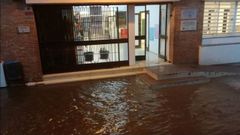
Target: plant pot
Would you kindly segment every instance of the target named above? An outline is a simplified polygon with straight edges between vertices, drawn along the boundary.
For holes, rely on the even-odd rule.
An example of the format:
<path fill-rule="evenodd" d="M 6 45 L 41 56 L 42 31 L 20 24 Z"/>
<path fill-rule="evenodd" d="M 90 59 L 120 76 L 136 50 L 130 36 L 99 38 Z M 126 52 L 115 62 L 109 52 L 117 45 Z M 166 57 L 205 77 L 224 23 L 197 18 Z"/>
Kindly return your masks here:
<path fill-rule="evenodd" d="M 93 61 L 93 54 L 95 53 L 91 52 L 86 52 L 84 53 L 85 61 L 89 62 Z"/>
<path fill-rule="evenodd" d="M 100 59 L 108 59 L 109 57 L 109 51 L 100 51 Z"/>

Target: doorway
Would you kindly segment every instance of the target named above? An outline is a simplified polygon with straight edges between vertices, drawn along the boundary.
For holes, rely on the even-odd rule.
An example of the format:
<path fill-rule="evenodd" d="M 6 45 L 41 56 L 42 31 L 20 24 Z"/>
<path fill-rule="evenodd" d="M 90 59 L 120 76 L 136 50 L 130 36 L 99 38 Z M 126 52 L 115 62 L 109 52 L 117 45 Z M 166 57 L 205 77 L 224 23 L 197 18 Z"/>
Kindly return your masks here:
<path fill-rule="evenodd" d="M 136 60 L 146 60 L 146 56 L 148 55 L 151 57 L 157 57 L 153 59 L 158 59 L 160 58 L 165 61 L 167 60 L 167 52 L 168 38 L 167 34 L 168 28 L 168 8 L 169 4 L 158 4 L 156 5 L 141 5 L 135 6 L 135 52 Z"/>
<path fill-rule="evenodd" d="M 147 33 L 148 28 L 147 23 L 147 16 L 149 16 L 147 10 L 146 12 L 146 7 L 145 5 L 143 6 L 135 6 L 135 52 L 136 60 L 145 60 L 146 58 L 146 50 L 148 50 Z"/>

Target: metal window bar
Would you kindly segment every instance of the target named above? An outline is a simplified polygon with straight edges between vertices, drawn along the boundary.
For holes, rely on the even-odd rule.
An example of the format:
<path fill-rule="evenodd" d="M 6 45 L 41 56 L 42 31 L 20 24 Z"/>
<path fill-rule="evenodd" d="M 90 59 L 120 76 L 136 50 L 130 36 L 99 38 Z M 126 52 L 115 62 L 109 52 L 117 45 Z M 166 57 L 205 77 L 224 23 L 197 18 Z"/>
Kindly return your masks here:
<path fill-rule="evenodd" d="M 236 32 L 240 32 L 240 2 L 237 2 L 237 9 L 236 13 L 237 11 L 236 15 L 237 13 L 236 18 Z"/>
<path fill-rule="evenodd" d="M 78 65 L 85 64 L 101 63 L 110 62 L 116 62 L 120 61 L 119 59 L 119 55 L 120 51 L 118 47 L 118 46 L 117 42 L 116 44 L 109 44 L 95 45 L 81 46 L 83 45 L 77 46 L 76 47 L 76 55 L 77 63 Z"/>
<path fill-rule="evenodd" d="M 240 26 L 240 9 L 239 2 L 205 2 L 204 14 L 203 29 L 203 35 L 210 35 L 225 34 L 229 34 L 237 32 L 240 32 L 239 28 Z"/>
<path fill-rule="evenodd" d="M 114 39 L 118 39 L 117 18 L 116 20 L 118 9 L 117 11 L 117 7 L 101 6 L 75 6 L 73 7 L 74 17 L 74 39 L 77 41 L 84 41 L 97 40 Z"/>

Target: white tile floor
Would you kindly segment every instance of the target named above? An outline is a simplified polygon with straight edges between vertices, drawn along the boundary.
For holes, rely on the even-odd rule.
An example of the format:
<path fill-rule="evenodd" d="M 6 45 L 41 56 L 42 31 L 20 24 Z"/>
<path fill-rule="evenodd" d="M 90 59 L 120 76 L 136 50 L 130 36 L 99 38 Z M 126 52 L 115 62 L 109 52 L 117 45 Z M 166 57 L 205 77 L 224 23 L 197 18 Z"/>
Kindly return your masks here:
<path fill-rule="evenodd" d="M 142 61 L 138 61 L 136 62 L 136 66 L 142 66 L 146 67 L 153 66 L 162 65 L 171 64 L 167 62 L 166 62 L 162 59 L 157 56 L 159 55 L 152 52 L 147 52 L 146 55 L 146 60 Z"/>

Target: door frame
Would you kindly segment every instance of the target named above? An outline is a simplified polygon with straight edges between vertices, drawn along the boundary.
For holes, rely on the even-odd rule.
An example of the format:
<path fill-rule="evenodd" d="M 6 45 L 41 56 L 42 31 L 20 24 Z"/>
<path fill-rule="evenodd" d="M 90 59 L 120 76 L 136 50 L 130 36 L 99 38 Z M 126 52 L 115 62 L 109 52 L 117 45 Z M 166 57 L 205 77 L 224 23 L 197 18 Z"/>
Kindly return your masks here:
<path fill-rule="evenodd" d="M 144 6 L 144 11 L 140 11 L 139 13 L 135 13 L 135 15 L 138 15 L 138 29 L 139 33 L 141 33 L 142 28 L 141 25 L 142 24 L 141 19 L 141 14 L 144 13 L 145 13 L 145 25 L 144 30 L 145 28 L 144 32 L 145 30 L 145 35 L 141 36 L 143 35 L 139 34 L 137 37 L 135 34 L 135 41 L 138 40 L 139 44 L 140 46 L 141 44 L 141 40 L 145 40 L 144 55 L 139 56 L 135 56 L 136 61 L 145 60 L 146 60 L 146 56 L 147 50 L 146 51 L 147 47 L 146 46 L 148 41 L 147 40 L 147 33 L 148 35 L 147 30 L 147 26 L 149 30 L 149 26 L 146 25 L 150 23 L 147 23 L 147 14 L 149 14 L 149 13 L 146 9 L 146 5 L 137 5 L 134 7 L 139 6 Z M 135 47 L 136 49 L 136 44 Z"/>
<path fill-rule="evenodd" d="M 159 58 L 161 58 L 165 60 L 166 62 L 167 60 L 167 48 L 168 32 L 168 12 L 169 14 L 168 10 L 169 6 L 168 4 L 159 4 L 160 8 L 159 13 L 159 53 L 158 51 Z M 166 16 L 165 25 L 166 23 L 165 30 L 165 35 L 162 35 L 161 31 L 162 29 L 162 20 L 161 22 L 162 16 L 162 9 L 161 5 L 166 5 L 166 10 L 165 12 Z M 161 39 L 165 39 L 164 46 L 165 46 L 164 49 L 164 54 L 166 55 L 161 55 Z"/>

